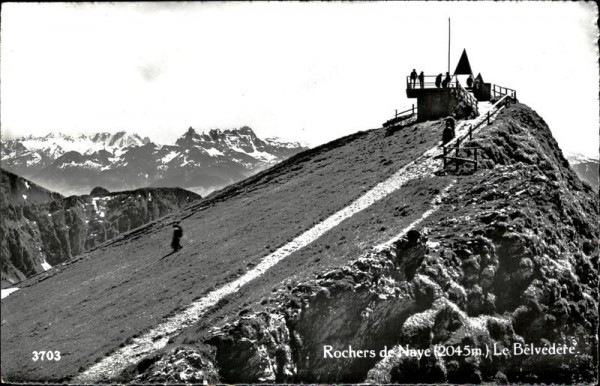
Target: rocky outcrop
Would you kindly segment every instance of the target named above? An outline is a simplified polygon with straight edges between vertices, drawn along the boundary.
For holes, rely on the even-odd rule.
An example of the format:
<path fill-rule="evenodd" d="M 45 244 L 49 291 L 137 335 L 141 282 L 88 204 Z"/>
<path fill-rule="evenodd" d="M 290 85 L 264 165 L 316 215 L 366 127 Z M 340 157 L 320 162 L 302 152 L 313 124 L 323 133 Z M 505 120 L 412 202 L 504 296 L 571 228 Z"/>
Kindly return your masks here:
<path fill-rule="evenodd" d="M 517 104 L 501 112 L 496 121 L 472 141 L 484 150 L 483 170 L 458 172 L 456 184 L 441 202 L 439 212 L 420 228 L 395 241 L 392 247 L 354 259 L 348 264 L 301 283 L 286 281 L 257 307 L 214 329 L 194 347 L 203 358 L 203 364 L 176 369 L 184 373 L 205 374 L 203 380 L 215 382 L 213 370 L 218 368 L 218 382 L 233 383 L 280 382 L 458 383 L 507 382 L 536 383 L 589 383 L 597 380 L 599 232 L 600 213 L 597 194 L 574 175 L 543 120 L 527 107 Z M 156 374 L 167 374 L 184 346 L 177 342 L 155 359 L 151 370 L 129 375 L 137 380 L 167 381 Z M 540 351 L 529 355 L 527 349 Z"/>
<path fill-rule="evenodd" d="M 64 262 L 77 255 L 122 233 L 133 229 L 165 215 L 199 198 L 197 194 L 176 188 L 148 188 L 131 191 L 111 193 L 97 189 L 92 196 L 74 196 L 59 199 L 43 204 L 9 204 L 2 207 L 2 220 L 1 224 L 2 238 L 0 246 L 2 254 L 2 283 L 14 283 L 56 265 Z"/>
<path fill-rule="evenodd" d="M 102 187 L 96 187 L 92 189 L 90 193 L 90 196 L 99 196 L 108 195 L 110 192 L 106 189 Z"/>

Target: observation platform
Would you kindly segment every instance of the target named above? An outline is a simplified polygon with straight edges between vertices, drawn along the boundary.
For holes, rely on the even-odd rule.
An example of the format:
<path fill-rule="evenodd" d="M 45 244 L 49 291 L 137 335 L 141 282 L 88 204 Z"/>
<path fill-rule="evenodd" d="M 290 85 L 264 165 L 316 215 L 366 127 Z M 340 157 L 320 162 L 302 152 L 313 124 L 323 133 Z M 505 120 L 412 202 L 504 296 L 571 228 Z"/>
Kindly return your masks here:
<path fill-rule="evenodd" d="M 452 77 L 450 82 L 443 87 L 441 83 L 438 88 L 435 82 L 436 76 L 424 76 L 424 82 L 421 84 L 418 79 L 414 83 L 407 75 L 406 82 L 406 92 L 408 98 L 417 98 L 417 120 L 421 121 L 437 119 L 449 116 L 454 116 L 459 119 L 466 118 L 473 118 L 479 115 L 477 105 L 478 100 L 472 92 L 472 90 L 465 89 L 458 81 L 456 77 Z"/>

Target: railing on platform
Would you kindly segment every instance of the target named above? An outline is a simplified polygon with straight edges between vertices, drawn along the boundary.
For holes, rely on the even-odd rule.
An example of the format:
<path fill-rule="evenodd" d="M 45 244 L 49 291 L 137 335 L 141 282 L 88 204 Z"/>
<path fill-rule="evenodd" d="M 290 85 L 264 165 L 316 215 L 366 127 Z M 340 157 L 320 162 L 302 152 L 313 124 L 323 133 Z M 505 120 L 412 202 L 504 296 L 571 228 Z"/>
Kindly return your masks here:
<path fill-rule="evenodd" d="M 456 76 L 452 76 L 450 81 L 446 87 L 442 87 L 445 76 L 443 76 L 439 87 L 436 84 L 435 80 L 437 76 L 435 75 L 424 75 L 424 81 L 422 87 L 418 78 L 413 82 L 409 76 L 406 77 L 406 83 L 407 89 L 413 89 L 417 90 L 420 89 L 443 88 L 457 88 Z"/>
<path fill-rule="evenodd" d="M 477 110 L 478 102 L 475 97 L 460 84 L 460 83 L 456 82 L 456 88 L 464 99 L 465 99 L 469 106 L 473 108 L 476 112 L 476 114 L 478 114 Z"/>
<path fill-rule="evenodd" d="M 419 79 L 414 80 L 407 76 L 406 80 L 407 90 L 444 89 L 453 89 L 458 90 L 460 97 L 466 101 L 468 105 L 477 111 L 478 102 L 476 98 L 466 89 L 461 84 L 456 76 L 452 76 L 450 80 L 445 87 L 443 81 L 446 77 L 442 78 L 442 82 L 436 86 L 435 79 L 437 76 L 426 75 L 428 76 L 424 76 L 424 81 L 421 85 Z"/>
<path fill-rule="evenodd" d="M 516 100 L 516 90 L 515 90 L 497 85 L 493 84 L 495 85 L 492 85 L 492 95 L 494 98 L 498 97 L 509 96 L 515 100 Z"/>

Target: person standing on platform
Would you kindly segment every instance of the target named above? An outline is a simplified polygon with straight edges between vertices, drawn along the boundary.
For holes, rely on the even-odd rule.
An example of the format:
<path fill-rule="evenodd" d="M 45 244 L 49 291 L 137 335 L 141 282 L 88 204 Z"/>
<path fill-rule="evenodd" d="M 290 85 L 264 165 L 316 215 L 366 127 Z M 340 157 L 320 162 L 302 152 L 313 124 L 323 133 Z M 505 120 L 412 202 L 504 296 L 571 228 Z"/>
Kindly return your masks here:
<path fill-rule="evenodd" d="M 442 82 L 442 86 L 443 88 L 447 88 L 450 84 L 451 80 L 451 78 L 448 71 L 447 73 L 446 71 L 446 76 Z"/>
<path fill-rule="evenodd" d="M 415 69 L 413 69 L 410 75 L 411 84 L 413 89 L 415 88 L 417 77 L 417 73 Z"/>
<path fill-rule="evenodd" d="M 420 84 L 420 88 L 423 89 L 424 87 L 424 73 L 425 72 L 421 71 L 418 77 L 419 82 Z"/>
<path fill-rule="evenodd" d="M 442 79 L 442 75 L 441 73 L 437 75 L 435 79 L 435 85 L 438 89 L 439 88 L 441 87 Z"/>

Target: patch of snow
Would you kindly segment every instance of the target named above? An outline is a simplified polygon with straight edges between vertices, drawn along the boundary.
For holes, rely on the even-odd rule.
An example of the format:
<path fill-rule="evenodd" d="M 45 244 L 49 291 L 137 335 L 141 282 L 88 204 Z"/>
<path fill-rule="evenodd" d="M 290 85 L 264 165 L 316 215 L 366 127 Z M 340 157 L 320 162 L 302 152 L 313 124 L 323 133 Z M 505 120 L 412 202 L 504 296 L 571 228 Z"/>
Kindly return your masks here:
<path fill-rule="evenodd" d="M 307 148 L 309 147 L 308 143 L 300 141 L 288 141 L 284 140 L 279 137 L 270 137 L 265 139 L 265 142 L 272 145 L 279 147 L 290 148 L 296 148 L 303 147 Z"/>
<path fill-rule="evenodd" d="M 175 151 L 170 151 L 169 153 L 162 158 L 160 159 L 161 163 L 165 164 L 169 162 L 179 154 L 179 152 Z"/>
<path fill-rule="evenodd" d="M 36 153 L 32 153 L 32 155 L 33 159 L 27 160 L 26 163 L 27 166 L 31 166 L 31 165 L 39 163 L 41 161 L 41 157 L 40 155 Z"/>
<path fill-rule="evenodd" d="M 96 197 L 92 198 L 92 203 L 94 207 L 94 211 L 102 218 L 106 217 L 105 216 L 105 211 L 104 202 L 110 199 L 110 197 Z"/>
<path fill-rule="evenodd" d="M 42 268 L 46 271 L 52 268 L 52 266 L 45 261 L 47 260 L 43 260 L 43 262 L 41 264 Z"/>
<path fill-rule="evenodd" d="M 277 160 L 277 158 L 275 155 L 265 152 L 263 152 L 257 151 L 255 147 L 253 153 L 246 153 L 250 156 L 257 159 L 267 162 L 273 162 Z"/>
<path fill-rule="evenodd" d="M 43 137 L 29 137 L 19 141 L 28 149 L 36 151 L 41 151 L 55 158 L 69 151 L 75 151 L 81 154 L 90 154 L 101 150 L 105 150 L 114 153 L 118 156 L 122 153 L 123 148 L 129 146 L 139 146 L 143 145 L 143 140 L 137 134 L 121 133 L 99 133 L 92 136 L 82 135 L 75 137 L 59 133 L 52 133 Z"/>
<path fill-rule="evenodd" d="M 22 194 L 23 199 L 26 200 L 27 200 L 27 198 L 28 196 L 24 194 Z"/>
<path fill-rule="evenodd" d="M 211 156 L 221 156 L 225 154 L 215 148 L 209 148 L 207 149 L 203 149 Z"/>
<path fill-rule="evenodd" d="M 14 288 L 1 289 L 0 292 L 1 299 L 4 299 L 12 293 L 18 290 L 20 288 L 16 288 L 12 287 Z"/>
<path fill-rule="evenodd" d="M 102 165 L 96 162 L 89 160 L 87 160 L 82 163 L 77 163 L 74 161 L 69 162 L 71 163 L 64 163 L 58 166 L 59 169 L 64 169 L 67 167 L 82 167 L 88 169 L 101 169 L 102 171 Z"/>
<path fill-rule="evenodd" d="M 563 151 L 564 156 L 568 159 L 570 163 L 577 164 L 582 163 L 593 162 L 598 163 L 599 161 L 599 156 L 597 155 L 594 157 L 587 156 L 580 153 L 578 153 L 570 151 Z"/>
<path fill-rule="evenodd" d="M 24 183 L 26 187 L 26 189 L 28 189 L 29 191 L 30 187 L 30 186 L 28 182 L 26 181 L 24 181 Z"/>

